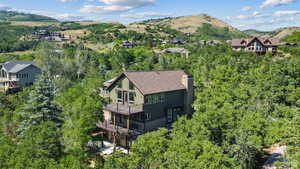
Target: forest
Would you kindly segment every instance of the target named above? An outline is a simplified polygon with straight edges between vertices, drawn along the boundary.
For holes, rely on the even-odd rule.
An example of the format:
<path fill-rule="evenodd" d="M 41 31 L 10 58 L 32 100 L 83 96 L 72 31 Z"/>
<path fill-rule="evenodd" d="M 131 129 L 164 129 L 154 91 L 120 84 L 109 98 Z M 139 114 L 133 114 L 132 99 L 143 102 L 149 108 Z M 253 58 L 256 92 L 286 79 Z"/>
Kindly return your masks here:
<path fill-rule="evenodd" d="M 288 145 L 286 160 L 278 163 L 278 167 L 285 166 L 292 168 L 300 168 L 300 112 L 300 58 L 299 47 L 283 47 L 281 51 L 290 54 L 285 57 L 276 57 L 270 53 L 259 55 L 252 53 L 232 51 L 227 43 L 211 46 L 184 45 L 191 51 L 190 57 L 182 57 L 176 54 L 157 55 L 156 50 L 165 48 L 161 44 L 149 45 L 149 39 L 155 38 L 155 33 L 150 33 L 158 29 L 179 36 L 185 36 L 181 33 L 168 27 L 148 28 L 148 33 L 142 34 L 134 31 L 124 32 L 118 30 L 125 28 L 121 25 L 100 24 L 88 27 L 91 34 L 85 36 L 81 40 L 93 43 L 100 41 L 104 44 L 129 39 L 142 41 L 139 46 L 131 49 L 125 49 L 118 45 L 100 52 L 88 48 L 81 42 L 74 45 L 66 45 L 60 47 L 52 43 L 40 42 L 29 46 L 35 51 L 30 54 L 1 54 L 1 62 L 14 59 L 31 60 L 36 61 L 43 71 L 35 85 L 15 94 L 8 95 L 0 94 L 0 168 L 27 169 L 85 169 L 89 168 L 104 169 L 240 169 L 255 169 L 260 167 L 266 157 L 263 150 L 275 144 Z M 194 76 L 196 88 L 196 99 L 193 105 L 196 111 L 192 118 L 182 117 L 174 123 L 171 130 L 163 128 L 139 137 L 132 146 L 128 155 L 117 152 L 108 157 L 101 156 L 98 152 L 98 147 L 92 142 L 103 141 L 103 137 L 92 135 L 99 130 L 95 124 L 103 118 L 102 106 L 107 103 L 106 99 L 100 97 L 99 91 L 104 81 L 108 80 L 118 75 L 125 70 L 175 70 L 180 69 Z M 213 29 L 207 25 L 197 31 L 192 39 L 202 38 L 227 40 L 233 36 L 225 30 Z M 299 34 L 295 33 L 285 39 L 288 41 L 300 43 Z M 17 45 L 13 37 L 19 34 L 9 34 L 11 41 L 10 45 Z M 4 44 L 0 44 L 1 49 L 12 49 Z M 33 31 L 18 27 L 14 27 L 23 31 L 16 32 Z M 5 29 L 0 29 L 1 34 L 6 35 Z M 212 36 L 204 37 L 199 34 Z M 245 35 L 233 35 L 239 37 Z"/>

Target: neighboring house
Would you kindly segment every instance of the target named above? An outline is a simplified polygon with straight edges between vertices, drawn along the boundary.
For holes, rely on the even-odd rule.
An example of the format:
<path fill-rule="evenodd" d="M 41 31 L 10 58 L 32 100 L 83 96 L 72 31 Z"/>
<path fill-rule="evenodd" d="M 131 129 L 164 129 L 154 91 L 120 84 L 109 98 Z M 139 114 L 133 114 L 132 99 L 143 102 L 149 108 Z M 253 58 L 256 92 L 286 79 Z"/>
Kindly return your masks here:
<path fill-rule="evenodd" d="M 216 40 L 201 40 L 201 42 L 200 40 L 198 44 L 201 46 L 207 46 L 205 45 L 210 46 L 214 46 L 222 43 L 220 42 L 222 41 Z"/>
<path fill-rule="evenodd" d="M 188 43 L 186 41 L 180 38 L 173 38 L 170 42 L 170 43 L 175 44 L 181 44 L 182 45 Z"/>
<path fill-rule="evenodd" d="M 165 45 L 170 43 L 170 41 L 168 40 L 160 40 L 161 44 Z"/>
<path fill-rule="evenodd" d="M 184 34 L 188 37 L 192 37 L 193 34 L 189 32 L 190 33 L 186 33 Z"/>
<path fill-rule="evenodd" d="M 131 146 L 133 140 L 137 138 L 140 135 L 157 129 L 163 127 L 170 127 L 173 122 L 177 120 L 178 116 L 186 115 L 191 116 L 193 112 L 192 104 L 194 100 L 194 85 L 192 76 L 186 74 L 180 70 L 175 71 L 147 71 L 125 72 L 123 73 L 107 86 L 107 89 L 111 102 L 104 107 L 104 121 L 97 123 L 97 126 L 103 130 L 107 140 L 115 143 L 118 145 L 128 148 Z"/>
<path fill-rule="evenodd" d="M 185 56 L 188 57 L 190 53 L 191 52 L 184 48 L 168 48 L 163 50 L 159 53 L 180 53 L 180 54 Z"/>
<path fill-rule="evenodd" d="M 47 30 L 40 30 L 36 32 L 32 35 L 32 38 L 37 39 L 43 39 L 49 41 L 51 41 L 60 42 L 69 40 L 69 38 L 66 38 L 63 33 L 57 32 L 50 32 Z"/>
<path fill-rule="evenodd" d="M 109 91 L 107 90 L 106 89 L 117 79 L 115 78 L 112 79 L 107 81 L 103 83 L 103 88 L 100 89 L 100 96 L 104 98 L 109 98 Z"/>
<path fill-rule="evenodd" d="M 233 39 L 231 42 L 231 46 L 233 50 L 240 51 L 246 51 L 255 52 L 259 54 L 263 54 L 267 52 L 277 53 L 277 49 L 281 44 L 279 41 L 279 39 L 269 38 L 261 38 L 253 37 L 255 38 L 247 39 Z"/>
<path fill-rule="evenodd" d="M 126 40 L 125 42 L 124 40 L 122 46 L 125 48 L 134 48 L 136 45 L 134 42 Z"/>
<path fill-rule="evenodd" d="M 33 84 L 37 77 L 41 72 L 41 70 L 37 67 L 35 63 L 31 61 L 9 61 L 2 64 L 0 64 L 0 90 L 4 91 L 5 92 L 14 92 L 18 91 L 22 88 Z"/>

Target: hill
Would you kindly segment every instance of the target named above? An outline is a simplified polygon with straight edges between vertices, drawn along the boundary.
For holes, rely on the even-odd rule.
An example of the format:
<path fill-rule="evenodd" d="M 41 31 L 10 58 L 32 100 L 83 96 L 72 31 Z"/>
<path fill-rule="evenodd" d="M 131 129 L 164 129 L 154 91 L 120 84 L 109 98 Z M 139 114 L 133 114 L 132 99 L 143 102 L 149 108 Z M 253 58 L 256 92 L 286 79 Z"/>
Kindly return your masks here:
<path fill-rule="evenodd" d="M 243 31 L 245 33 L 251 36 L 258 37 L 269 37 L 274 36 L 275 32 L 271 31 L 259 31 L 254 29 L 251 29 Z"/>
<path fill-rule="evenodd" d="M 274 37 L 276 38 L 283 39 L 290 35 L 291 35 L 295 32 L 300 32 L 300 27 L 284 27 L 286 28 L 282 28 L 275 30 L 276 35 Z"/>
<path fill-rule="evenodd" d="M 207 40 L 208 39 L 228 40 L 234 38 L 243 37 L 247 36 L 246 34 L 216 18 L 209 16 L 205 14 L 200 15 L 182 16 L 183 17 L 169 18 L 153 19 L 140 22 L 133 23 L 128 25 L 126 29 L 128 31 L 135 31 L 139 33 L 155 33 L 159 34 L 163 36 L 180 36 L 180 34 L 193 34 L 195 38 Z"/>
<path fill-rule="evenodd" d="M 300 27 L 286 27 L 284 28 L 280 28 L 273 31 L 260 31 L 252 29 L 243 31 L 245 33 L 251 36 L 260 37 L 270 37 L 277 38 L 281 40 L 284 39 L 289 36 L 296 32 L 300 32 Z"/>
<path fill-rule="evenodd" d="M 205 14 L 200 14 L 202 15 L 195 15 L 172 18 L 150 20 L 142 22 L 130 24 L 127 29 L 138 31 L 136 32 L 144 32 L 147 25 L 161 25 L 168 26 L 173 29 L 184 33 L 192 33 L 196 32 L 198 28 L 203 26 L 203 24 L 209 24 L 219 28 L 227 28 L 232 32 L 240 32 L 239 30 L 235 28 L 216 18 L 209 16 Z"/>
<path fill-rule="evenodd" d="M 44 16 L 33 14 L 23 13 L 12 11 L 0 11 L 0 21 L 19 21 L 26 22 L 24 21 L 35 22 L 57 22 L 59 21 L 55 19 L 50 17 Z"/>

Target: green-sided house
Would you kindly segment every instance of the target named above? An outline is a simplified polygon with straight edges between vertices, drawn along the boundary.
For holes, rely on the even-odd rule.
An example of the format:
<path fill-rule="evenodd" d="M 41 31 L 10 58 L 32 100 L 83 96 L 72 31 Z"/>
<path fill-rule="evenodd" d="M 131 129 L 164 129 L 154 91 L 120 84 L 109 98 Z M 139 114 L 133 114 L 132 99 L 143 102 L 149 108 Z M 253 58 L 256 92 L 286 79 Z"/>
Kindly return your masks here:
<path fill-rule="evenodd" d="M 193 111 L 192 104 L 194 100 L 194 85 L 192 76 L 186 74 L 180 70 L 174 71 L 147 71 L 125 72 L 108 84 L 106 88 L 107 94 L 111 101 L 111 102 L 104 107 L 104 121 L 96 125 L 104 131 L 106 139 L 119 145 L 128 148 L 131 146 L 133 140 L 138 136 L 147 132 L 155 130 L 162 127 L 170 127 L 173 122 L 181 115 L 191 115 Z"/>

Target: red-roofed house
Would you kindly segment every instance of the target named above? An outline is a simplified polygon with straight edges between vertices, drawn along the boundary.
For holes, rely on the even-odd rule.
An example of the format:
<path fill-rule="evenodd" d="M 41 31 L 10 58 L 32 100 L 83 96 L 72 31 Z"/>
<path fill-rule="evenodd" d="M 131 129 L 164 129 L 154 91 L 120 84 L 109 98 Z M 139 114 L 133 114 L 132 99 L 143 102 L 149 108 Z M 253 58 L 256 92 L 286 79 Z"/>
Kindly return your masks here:
<path fill-rule="evenodd" d="M 280 39 L 268 38 L 261 38 L 253 37 L 255 38 L 245 39 L 233 39 L 231 42 L 231 46 L 233 50 L 240 51 L 246 51 L 255 52 L 259 54 L 263 54 L 267 52 L 269 52 L 276 53 L 277 51 L 278 46 L 282 45 L 281 44 L 279 40 Z"/>

